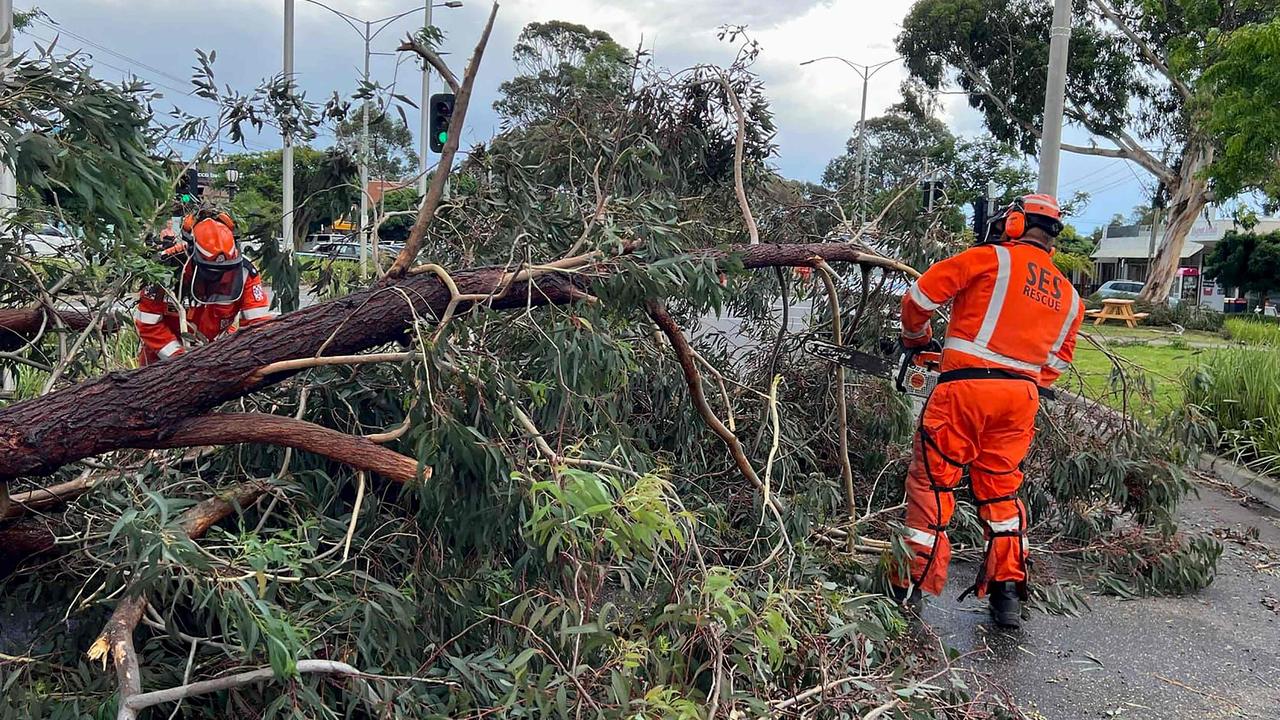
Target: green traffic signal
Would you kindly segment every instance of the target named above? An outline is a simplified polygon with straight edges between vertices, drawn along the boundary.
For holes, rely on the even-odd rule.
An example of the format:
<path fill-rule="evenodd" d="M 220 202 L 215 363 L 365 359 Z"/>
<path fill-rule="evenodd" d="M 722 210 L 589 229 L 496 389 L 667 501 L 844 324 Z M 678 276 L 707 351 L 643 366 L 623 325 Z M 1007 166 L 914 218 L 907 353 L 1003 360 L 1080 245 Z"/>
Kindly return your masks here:
<path fill-rule="evenodd" d="M 446 143 L 448 139 L 448 133 L 443 131 L 438 134 L 438 141 L 442 144 Z"/>
<path fill-rule="evenodd" d="M 181 195 L 181 201 L 184 203 L 188 203 L 192 201 L 192 196 L 185 193 Z"/>

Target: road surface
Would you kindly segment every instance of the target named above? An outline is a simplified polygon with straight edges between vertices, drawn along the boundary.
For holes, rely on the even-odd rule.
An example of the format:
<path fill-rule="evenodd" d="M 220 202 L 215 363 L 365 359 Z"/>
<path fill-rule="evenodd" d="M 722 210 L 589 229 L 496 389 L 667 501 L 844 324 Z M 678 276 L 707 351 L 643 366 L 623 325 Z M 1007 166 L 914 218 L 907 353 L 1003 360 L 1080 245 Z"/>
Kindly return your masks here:
<path fill-rule="evenodd" d="M 1280 518 L 1255 503 L 1247 506 L 1214 487 L 1201 487 L 1201 498 L 1186 501 L 1180 513 L 1184 530 L 1218 534 L 1225 547 L 1215 582 L 1203 592 L 1184 598 L 1154 598 L 1126 601 L 1105 597 L 1090 597 L 1091 611 L 1078 618 L 1051 617 L 1035 613 L 1019 632 L 995 631 L 985 611 L 985 603 L 971 599 L 960 605 L 953 599 L 974 574 L 973 565 L 954 565 L 946 595 L 926 607 L 922 615 L 944 642 L 964 653 L 978 651 L 964 662 L 999 679 L 1033 720 L 1243 718 L 1280 719 Z"/>

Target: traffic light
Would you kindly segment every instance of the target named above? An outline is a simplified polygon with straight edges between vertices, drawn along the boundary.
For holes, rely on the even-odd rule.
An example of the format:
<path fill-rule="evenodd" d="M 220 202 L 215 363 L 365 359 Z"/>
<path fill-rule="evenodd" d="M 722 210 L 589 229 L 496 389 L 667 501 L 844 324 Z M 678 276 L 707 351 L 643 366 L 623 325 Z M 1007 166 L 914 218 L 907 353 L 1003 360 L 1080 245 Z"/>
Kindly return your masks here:
<path fill-rule="evenodd" d="M 449 138 L 450 124 L 454 109 L 455 95 L 450 92 L 431 95 L 429 106 L 429 144 L 432 151 L 438 153 L 442 152 Z"/>
<path fill-rule="evenodd" d="M 194 168 L 188 168 L 179 182 L 177 195 L 179 200 L 183 203 L 191 203 L 201 195 L 202 189 L 199 184 L 199 172 Z"/>

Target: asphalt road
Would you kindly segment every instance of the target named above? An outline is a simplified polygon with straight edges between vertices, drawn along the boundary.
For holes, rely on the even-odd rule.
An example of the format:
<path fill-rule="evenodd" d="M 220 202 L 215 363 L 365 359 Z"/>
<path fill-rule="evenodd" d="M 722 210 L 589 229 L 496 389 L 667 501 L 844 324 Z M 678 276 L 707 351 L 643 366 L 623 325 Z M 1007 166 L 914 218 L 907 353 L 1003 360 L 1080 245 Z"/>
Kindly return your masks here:
<path fill-rule="evenodd" d="M 1090 597 L 1091 611 L 1078 618 L 1051 617 L 1037 613 L 1015 633 L 993 628 L 984 603 L 970 598 L 962 606 L 953 599 L 976 572 L 972 565 L 954 565 L 945 596 L 925 607 L 923 618 L 946 644 L 970 655 L 962 662 L 986 673 L 1006 687 L 1032 720 L 1084 720 L 1090 718 L 1155 719 L 1280 718 L 1280 518 L 1259 505 L 1247 505 L 1215 488 L 1202 487 L 1200 498 L 1186 501 L 1181 512 L 1184 530 L 1217 533 L 1225 547 L 1215 582 L 1203 592 L 1184 598 L 1157 598 L 1123 601 L 1108 597 Z"/>

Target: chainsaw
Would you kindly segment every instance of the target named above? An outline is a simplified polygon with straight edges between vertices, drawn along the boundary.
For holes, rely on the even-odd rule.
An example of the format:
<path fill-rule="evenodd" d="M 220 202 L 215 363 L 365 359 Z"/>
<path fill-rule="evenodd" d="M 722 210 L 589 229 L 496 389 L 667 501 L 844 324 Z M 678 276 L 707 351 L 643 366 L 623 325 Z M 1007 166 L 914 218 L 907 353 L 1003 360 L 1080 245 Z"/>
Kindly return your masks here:
<path fill-rule="evenodd" d="M 937 385 L 942 357 L 941 346 L 936 340 L 921 349 L 896 348 L 897 355 L 896 359 L 830 343 L 810 337 L 804 341 L 803 349 L 811 355 L 843 366 L 857 372 L 893 380 L 898 391 L 912 397 L 927 398 Z M 882 346 L 897 344 L 881 342 Z"/>

